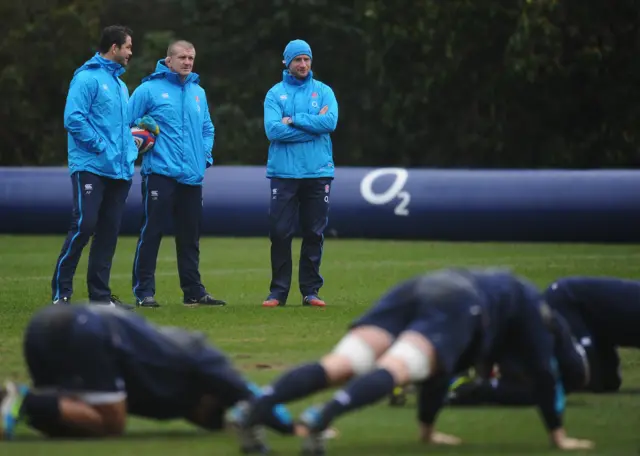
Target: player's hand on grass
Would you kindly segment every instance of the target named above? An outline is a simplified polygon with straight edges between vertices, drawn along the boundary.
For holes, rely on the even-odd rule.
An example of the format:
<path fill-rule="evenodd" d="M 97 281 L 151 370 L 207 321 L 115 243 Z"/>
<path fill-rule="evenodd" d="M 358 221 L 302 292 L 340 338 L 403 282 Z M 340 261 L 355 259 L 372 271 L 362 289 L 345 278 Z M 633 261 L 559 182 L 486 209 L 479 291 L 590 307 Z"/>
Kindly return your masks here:
<path fill-rule="evenodd" d="M 568 437 L 566 437 L 559 441 L 555 443 L 557 448 L 564 450 L 577 450 L 592 449 L 595 445 L 593 441 L 583 439 L 579 439 Z"/>
<path fill-rule="evenodd" d="M 594 442 L 589 440 L 579 439 L 568 437 L 563 429 L 555 430 L 551 435 L 552 444 L 557 448 L 563 450 L 578 450 L 591 449 L 595 446 Z"/>
<path fill-rule="evenodd" d="M 460 438 L 455 436 L 443 433 L 436 431 L 434 431 L 431 436 L 430 443 L 434 444 L 443 445 L 460 445 L 462 442 Z"/>
<path fill-rule="evenodd" d="M 439 432 L 434 430 L 432 426 L 428 426 L 423 424 L 421 427 L 421 440 L 425 443 L 433 444 L 438 445 L 459 445 L 463 442 L 461 439 L 455 436 Z"/>

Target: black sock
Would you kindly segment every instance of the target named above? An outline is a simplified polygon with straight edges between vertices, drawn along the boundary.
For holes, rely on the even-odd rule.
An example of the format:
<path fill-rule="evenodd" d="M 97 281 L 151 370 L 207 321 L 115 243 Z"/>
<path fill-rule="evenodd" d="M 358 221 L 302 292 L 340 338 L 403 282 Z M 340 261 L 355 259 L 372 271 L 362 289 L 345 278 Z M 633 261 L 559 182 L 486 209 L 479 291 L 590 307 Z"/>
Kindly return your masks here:
<path fill-rule="evenodd" d="M 261 399 L 268 401 L 272 404 L 286 403 L 298 399 L 302 398 L 325 388 L 328 384 L 325 369 L 318 363 L 304 365 L 294 369 L 286 373 L 282 376 L 271 386 L 263 389 L 263 395 Z"/>
<path fill-rule="evenodd" d="M 264 388 L 262 392 L 263 395 L 255 402 L 254 411 L 256 420 L 263 422 L 267 416 L 272 413 L 273 407 L 277 404 L 284 404 L 310 395 L 325 388 L 328 384 L 325 369 L 318 363 L 304 365 L 290 371 L 281 376 L 272 386 Z"/>
<path fill-rule="evenodd" d="M 60 422 L 59 397 L 54 394 L 40 394 L 28 392 L 24 398 L 21 407 L 20 412 L 30 426 L 39 431 L 51 437 L 59 437 L 66 436 L 68 430 L 64 424 Z"/>
<path fill-rule="evenodd" d="M 284 405 L 278 404 L 270 409 L 270 413 L 268 413 L 263 416 L 263 424 L 275 431 L 285 435 L 292 435 L 294 432 L 294 428 L 293 421 L 289 412 Z"/>
<path fill-rule="evenodd" d="M 24 398 L 20 410 L 22 415 L 32 418 L 37 418 L 55 421 L 60 418 L 59 401 L 58 395 L 40 394 L 28 392 Z"/>
<path fill-rule="evenodd" d="M 321 417 L 318 430 L 324 429 L 337 417 L 347 412 L 373 404 L 386 397 L 393 392 L 395 385 L 395 381 L 392 375 L 388 370 L 382 369 L 378 369 L 370 373 L 355 379 L 348 384 L 344 389 L 337 392 L 332 400 L 326 403 L 321 412 Z"/>

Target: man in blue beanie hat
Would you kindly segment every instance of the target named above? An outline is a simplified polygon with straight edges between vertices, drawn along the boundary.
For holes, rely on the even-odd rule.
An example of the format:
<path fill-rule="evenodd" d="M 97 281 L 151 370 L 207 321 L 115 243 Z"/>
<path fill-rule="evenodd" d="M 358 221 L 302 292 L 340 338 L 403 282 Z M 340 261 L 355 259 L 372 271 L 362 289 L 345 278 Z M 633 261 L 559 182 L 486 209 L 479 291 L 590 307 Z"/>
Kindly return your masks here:
<path fill-rule="evenodd" d="M 270 231 L 272 277 L 269 295 L 263 303 L 264 307 L 285 306 L 289 293 L 292 274 L 292 257 L 291 246 L 297 215 L 302 235 L 299 269 L 299 283 L 303 306 L 325 307 L 325 303 L 318 295 L 324 281 L 320 273 L 324 236 L 329 208 L 331 183 L 334 176 L 334 164 L 330 135 L 336 128 L 338 117 L 338 105 L 332 88 L 314 78 L 311 70 L 312 52 L 309 44 L 302 40 L 296 39 L 288 43 L 284 51 L 284 62 L 283 80 L 272 87 L 267 93 L 264 104 L 264 127 L 270 143 L 267 165 L 267 177 L 271 182 L 271 199 L 269 219 Z"/>

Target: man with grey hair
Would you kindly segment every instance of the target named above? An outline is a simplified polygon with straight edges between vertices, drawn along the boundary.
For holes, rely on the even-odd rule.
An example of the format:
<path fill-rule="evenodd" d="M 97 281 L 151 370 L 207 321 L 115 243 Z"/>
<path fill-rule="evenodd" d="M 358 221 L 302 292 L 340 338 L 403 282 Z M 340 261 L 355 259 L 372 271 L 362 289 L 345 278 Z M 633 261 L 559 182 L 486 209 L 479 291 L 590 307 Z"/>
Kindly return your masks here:
<path fill-rule="evenodd" d="M 199 85 L 200 77 L 192 71 L 196 54 L 194 45 L 187 41 L 180 40 L 170 43 L 167 52 L 167 57 L 157 62 L 156 71 L 142 80 L 142 84 L 134 91 L 129 104 L 129 119 L 138 119 L 133 123 L 158 135 L 154 147 L 144 154 L 142 161 L 142 193 L 144 212 L 133 266 L 132 283 L 133 291 L 138 307 L 160 307 L 155 298 L 155 273 L 157 257 L 162 237 L 169 217 L 173 215 L 178 272 L 186 306 L 223 306 L 226 302 L 214 298 L 208 293 L 201 281 L 199 270 L 199 243 L 202 212 L 202 186 L 205 170 L 213 164 L 212 149 L 214 141 L 214 128 L 210 115 L 205 90 Z"/>

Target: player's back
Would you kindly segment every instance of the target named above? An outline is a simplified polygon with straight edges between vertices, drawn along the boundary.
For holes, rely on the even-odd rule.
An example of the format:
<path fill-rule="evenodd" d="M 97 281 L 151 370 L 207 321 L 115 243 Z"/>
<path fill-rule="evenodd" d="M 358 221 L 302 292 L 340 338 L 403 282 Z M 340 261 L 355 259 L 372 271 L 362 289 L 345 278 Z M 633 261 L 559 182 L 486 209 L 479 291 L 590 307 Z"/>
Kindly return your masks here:
<path fill-rule="evenodd" d="M 216 364 L 227 365 L 227 359 L 223 355 L 207 345 L 204 336 L 177 328 L 155 326 L 136 314 L 111 307 L 101 306 L 90 306 L 87 310 L 100 316 L 109 328 L 109 335 L 118 359 L 127 393 L 128 407 L 131 413 L 160 419 L 181 416 L 188 412 L 204 394 L 204 385 L 200 384 L 198 375 L 203 363 L 207 363 L 208 367 Z"/>
<path fill-rule="evenodd" d="M 450 268 L 427 274 L 418 279 L 418 286 L 413 287 L 414 293 L 421 298 L 413 302 L 406 300 L 404 305 L 410 315 L 418 306 L 425 305 L 430 306 L 437 302 L 444 303 L 445 307 L 448 301 L 455 301 L 461 298 L 468 302 L 470 312 L 475 313 L 474 306 L 481 306 L 485 319 L 485 327 L 499 333 L 507 323 L 524 308 L 530 305 L 536 305 L 542 300 L 537 288 L 524 279 L 505 269 L 497 268 Z M 396 303 L 396 309 L 401 308 Z"/>
<path fill-rule="evenodd" d="M 552 312 L 544 303 L 541 294 L 536 287 L 525 279 L 505 270 L 470 270 L 468 274 L 475 280 L 477 291 L 484 295 L 484 314 L 483 361 L 494 361 L 507 354 L 514 356 L 521 362 L 531 379 L 542 415 L 549 430 L 559 427 L 564 405 L 562 387 L 558 381 L 557 364 L 554 360 L 554 342 L 550 327 Z"/>
<path fill-rule="evenodd" d="M 513 323 L 522 321 L 522 316 L 538 308 L 542 301 L 540 293 L 533 284 L 505 269 L 493 268 L 471 269 L 463 270 L 474 283 L 478 293 L 482 296 L 484 327 L 483 345 L 485 351 L 494 351 L 504 345 L 509 343 L 509 338 L 514 337 L 519 329 Z"/>
<path fill-rule="evenodd" d="M 574 276 L 560 279 L 549 286 L 545 292 L 545 297 L 550 306 L 562 314 L 576 312 L 580 315 L 594 332 L 597 337 L 605 338 L 614 345 L 636 347 L 640 346 L 640 335 L 637 329 L 640 322 L 640 281 L 606 277 L 596 277 Z"/>
<path fill-rule="evenodd" d="M 528 302 L 539 298 L 540 294 L 534 286 L 524 279 L 505 269 L 491 268 L 485 269 L 469 269 L 467 272 L 472 279 L 479 293 L 484 297 L 485 307 L 499 322 L 509 318 L 519 311 L 524 302 Z"/>
<path fill-rule="evenodd" d="M 481 350 L 483 354 L 491 351 L 514 333 L 509 324 L 517 318 L 522 320 L 523 310 L 528 307 L 533 308 L 541 302 L 540 295 L 537 289 L 522 279 L 503 269 L 483 269 L 447 268 L 415 276 L 395 286 L 384 295 L 363 315 L 353 322 L 352 326 L 361 326 L 372 325 L 386 330 L 396 338 L 400 333 L 417 325 L 432 327 L 442 320 L 443 316 L 460 321 L 469 318 L 469 325 L 475 327 L 471 350 L 475 352 Z M 469 329 L 452 329 L 465 332 Z"/>

